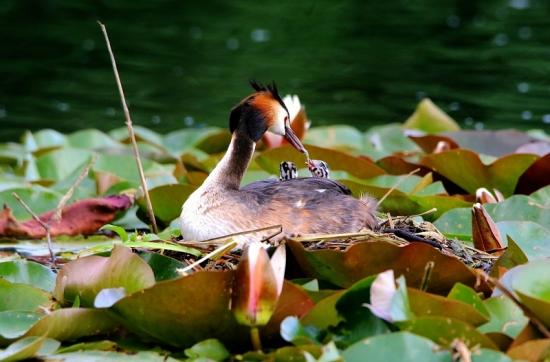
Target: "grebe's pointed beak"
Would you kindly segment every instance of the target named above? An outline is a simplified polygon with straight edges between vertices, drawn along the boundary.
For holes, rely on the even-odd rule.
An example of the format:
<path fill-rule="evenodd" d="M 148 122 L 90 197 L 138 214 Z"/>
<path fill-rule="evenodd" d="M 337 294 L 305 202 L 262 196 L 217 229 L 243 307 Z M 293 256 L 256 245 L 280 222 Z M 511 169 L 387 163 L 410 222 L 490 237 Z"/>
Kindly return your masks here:
<path fill-rule="evenodd" d="M 287 141 L 295 148 L 302 153 L 303 153 L 309 158 L 308 152 L 307 151 L 303 145 L 290 126 L 285 126 L 285 134 L 284 136 Z"/>

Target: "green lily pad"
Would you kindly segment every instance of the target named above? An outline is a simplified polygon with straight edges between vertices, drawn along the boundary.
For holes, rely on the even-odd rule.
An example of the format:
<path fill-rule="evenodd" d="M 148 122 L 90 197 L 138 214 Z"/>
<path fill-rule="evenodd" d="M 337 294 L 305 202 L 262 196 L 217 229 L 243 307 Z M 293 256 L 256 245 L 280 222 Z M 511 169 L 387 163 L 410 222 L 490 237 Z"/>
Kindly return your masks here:
<path fill-rule="evenodd" d="M 119 148 L 124 146 L 106 134 L 96 129 L 83 129 L 75 132 L 67 136 L 67 140 L 70 147 L 89 149 Z"/>
<path fill-rule="evenodd" d="M 102 351 L 80 351 L 78 352 L 72 352 L 53 355 L 48 356 L 47 362 L 48 361 L 81 362 L 82 361 L 129 362 L 177 362 L 180 360 L 152 351 L 143 351 L 126 353 L 124 352 Z"/>
<path fill-rule="evenodd" d="M 189 149 L 194 147 L 207 137 L 220 132 L 220 130 L 216 128 L 198 128 L 196 129 L 182 129 L 166 134 L 163 138 L 162 145 L 173 155 L 177 157 Z"/>
<path fill-rule="evenodd" d="M 528 322 L 521 309 L 512 301 L 508 298 L 503 296 L 493 297 L 487 299 L 483 302 L 490 315 L 489 321 L 485 324 L 478 327 L 478 330 L 483 333 L 491 333 L 496 332 L 505 334 L 512 338 L 516 338 Z"/>
<path fill-rule="evenodd" d="M 60 344 L 58 341 L 51 339 L 40 337 L 27 337 L 13 343 L 4 350 L 0 350 L 0 361 L 16 361 L 29 359 L 33 357 L 49 355 L 57 350 Z"/>
<path fill-rule="evenodd" d="M 49 292 L 53 291 L 55 283 L 56 275 L 51 269 L 35 262 L 24 260 L 15 260 L 0 263 L 0 278 L 8 281 L 12 283 L 18 283 L 31 285 Z"/>
<path fill-rule="evenodd" d="M 46 306 L 51 303 L 51 297 L 49 294 L 42 290 L 26 284 L 12 283 L 4 279 L 0 279 L 0 311 L 16 310 L 21 311 L 37 311 L 41 306 Z"/>
<path fill-rule="evenodd" d="M 137 142 L 142 141 L 155 145 L 162 145 L 163 141 L 163 137 L 159 134 L 147 128 L 138 125 L 134 125 L 133 127 Z M 125 125 L 124 127 L 117 128 L 112 130 L 108 133 L 110 137 L 119 142 L 126 143 L 130 143 L 130 138 L 128 133 L 128 129 Z"/>
<path fill-rule="evenodd" d="M 31 219 L 32 217 L 15 198 L 12 194 L 13 192 L 17 193 L 26 204 L 29 205 L 37 215 L 56 208 L 59 201 L 62 195 L 59 193 L 37 185 L 34 185 L 26 188 L 20 188 L 8 189 L 0 192 L 0 205 L 6 205 L 12 209 L 13 216 L 20 221 Z"/>
<path fill-rule="evenodd" d="M 215 339 L 208 339 L 203 341 L 202 341 L 185 350 L 185 354 L 188 358 L 197 359 L 206 359 L 216 361 L 223 361 L 229 358 L 230 354 L 222 343 Z"/>
<path fill-rule="evenodd" d="M 188 196 L 197 188 L 191 185 L 175 184 L 171 185 L 165 185 L 156 187 L 149 190 L 149 193 L 155 216 L 157 218 L 164 224 L 168 224 L 173 220 L 179 217 L 181 213 L 183 203 L 187 200 Z M 139 198 L 137 201 L 142 210 L 146 210 L 145 198 Z"/>
<path fill-rule="evenodd" d="M 358 152 L 363 148 L 364 136 L 362 132 L 355 128 L 347 125 L 335 125 L 333 126 L 329 126 L 315 127 L 307 131 L 304 139 L 304 143 L 322 147 L 331 148 L 351 152 Z"/>
<path fill-rule="evenodd" d="M 173 279 L 177 278 L 181 276 L 176 269 L 185 267 L 185 264 L 173 258 L 153 252 L 143 252 L 138 255 L 149 264 L 154 273 L 156 282 L 160 281 Z"/>
<path fill-rule="evenodd" d="M 389 362 L 404 362 L 408 361 L 413 362 L 419 361 L 432 362 L 446 362 L 451 360 L 451 355 L 449 351 L 442 350 L 434 343 L 429 339 L 407 332 L 399 332 L 371 337 L 356 343 L 346 349 L 343 353 L 343 357 L 345 361 L 377 361 L 383 356 L 384 361 Z"/>
<path fill-rule="evenodd" d="M 429 167 L 435 172 L 445 177 L 471 194 L 475 194 L 476 190 L 481 187 L 491 189 L 495 188 L 502 192 L 505 196 L 509 196 L 513 194 L 519 178 L 532 163 L 536 161 L 539 157 L 534 155 L 524 154 L 514 154 L 502 157 L 498 159 L 489 165 L 485 165 L 481 160 L 478 154 L 472 151 L 461 149 L 452 150 L 425 156 L 421 161 L 422 165 Z"/>
<path fill-rule="evenodd" d="M 485 335 L 478 331 L 470 324 L 460 320 L 444 317 L 432 316 L 434 317 L 420 317 L 403 323 L 399 326 L 402 330 L 411 332 L 430 339 L 435 342 L 443 346 L 450 346 L 454 339 L 460 339 L 469 347 L 479 346 L 492 349 L 497 349 L 496 345 Z"/>
<path fill-rule="evenodd" d="M 485 307 L 481 298 L 478 293 L 477 293 L 471 288 L 462 284 L 463 283 L 458 283 L 453 286 L 447 297 L 448 299 L 453 300 L 459 301 L 467 304 L 471 306 L 482 315 L 486 318 L 490 317 L 489 316 L 489 312 Z"/>
<path fill-rule="evenodd" d="M 469 286 L 475 286 L 477 278 L 474 272 L 456 258 L 444 255 L 432 247 L 422 243 L 413 243 L 406 246 L 399 246 L 382 241 L 373 240 L 356 243 L 344 252 L 332 250 L 306 250 L 301 243 L 289 240 L 288 244 L 302 271 L 309 277 L 329 282 L 340 287 L 348 287 L 355 282 L 368 276 L 377 274 L 388 269 L 393 269 L 396 275 L 404 275 L 410 287 L 419 287 L 423 278 L 425 265 L 432 260 L 435 264 L 428 290 L 437 294 L 447 294 L 456 282 L 460 282 Z M 480 289 L 485 289 L 487 285 L 480 285 Z"/>
<path fill-rule="evenodd" d="M 500 352 L 493 350 L 485 348 L 480 348 L 472 351 L 471 357 L 473 362 L 513 362 L 510 357 Z"/>
<path fill-rule="evenodd" d="M 132 182 L 137 185 L 140 183 L 139 175 L 134 157 L 130 155 L 115 155 L 101 154 L 97 159 L 92 169 L 95 170 L 109 172 L 121 178 Z M 162 165 L 148 159 L 142 159 L 142 165 L 146 177 L 151 178 L 155 176 L 168 175 L 172 175 L 173 166 Z"/>
<path fill-rule="evenodd" d="M 9 310 L 0 312 L 0 339 L 15 339 L 24 335 L 43 315 L 35 312 Z"/>
<path fill-rule="evenodd" d="M 415 111 L 405 122 L 403 127 L 421 130 L 430 133 L 436 133 L 446 131 L 455 131 L 460 129 L 457 123 L 448 115 L 437 106 L 428 98 L 424 98 L 418 105 Z"/>
<path fill-rule="evenodd" d="M 126 292 L 130 294 L 156 284 L 153 272 L 147 263 L 137 255 L 132 253 L 131 249 L 117 244 L 113 250 L 110 257 L 90 256 L 78 259 L 65 265 L 58 274 L 54 294 L 58 301 L 72 303 L 78 295 L 82 306 L 93 306 L 96 295 L 103 289 L 110 288 L 124 287 Z"/>
<path fill-rule="evenodd" d="M 52 129 L 45 129 L 32 133 L 26 133 L 24 136 L 23 142 L 30 151 L 67 146 L 67 141 L 66 136 L 59 132 Z"/>
<path fill-rule="evenodd" d="M 492 204 L 485 204 L 484 207 L 491 217 L 495 222 L 508 221 L 528 221 L 537 223 L 541 225 L 550 225 L 550 209 L 536 197 L 521 195 L 515 195 L 501 202 Z M 442 215 L 434 224 L 439 230 L 445 234 L 456 235 L 462 235 L 464 239 L 471 239 L 471 210 L 469 206 L 468 208 L 459 208 L 451 210 Z M 522 240 L 522 237 L 517 240 Z"/>
<path fill-rule="evenodd" d="M 481 325 L 487 322 L 488 318 L 470 305 L 461 301 L 451 299 L 417 290 L 409 287 L 408 291 L 409 299 L 411 308 L 415 315 L 420 317 L 425 316 L 434 316 L 447 317 L 463 321 L 471 324 L 475 326 Z"/>
<path fill-rule="evenodd" d="M 37 167 L 41 178 L 49 180 L 58 181 L 67 178 L 83 165 L 88 163 L 92 155 L 92 152 L 88 150 L 65 147 L 63 148 L 57 149 L 39 156 L 36 160 Z"/>
<path fill-rule="evenodd" d="M 422 150 L 405 135 L 405 130 L 401 124 L 392 124 L 388 125 L 371 127 L 365 134 L 364 139 L 364 145 L 361 152 L 375 160 L 397 153 L 410 152 L 419 152 Z"/>
<path fill-rule="evenodd" d="M 542 260 L 532 261 L 526 264 L 513 268 L 505 274 L 504 278 L 509 278 L 511 288 L 518 294 L 521 301 L 544 323 L 550 327 L 550 275 L 548 271 L 550 267 L 550 260 L 546 259 L 540 259 Z"/>
<path fill-rule="evenodd" d="M 34 324 L 25 334 L 25 336 L 44 336 L 55 339 L 60 341 L 71 340 L 83 337 L 105 334 L 112 332 L 119 326 L 118 322 L 109 311 L 103 310 L 80 308 L 64 308 L 56 310 L 45 316 Z"/>

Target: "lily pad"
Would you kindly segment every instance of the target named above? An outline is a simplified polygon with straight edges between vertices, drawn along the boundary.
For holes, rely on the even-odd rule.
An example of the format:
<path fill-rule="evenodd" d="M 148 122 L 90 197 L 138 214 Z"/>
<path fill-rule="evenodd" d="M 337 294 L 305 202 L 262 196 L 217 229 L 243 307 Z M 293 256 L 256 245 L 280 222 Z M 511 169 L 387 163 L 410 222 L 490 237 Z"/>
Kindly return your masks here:
<path fill-rule="evenodd" d="M 93 153 L 88 150 L 67 147 L 59 149 L 43 154 L 36 160 L 39 173 L 42 179 L 57 181 L 67 178 L 77 169 L 83 165 L 88 163 Z"/>
<path fill-rule="evenodd" d="M 524 316 L 522 310 L 512 301 L 509 298 L 502 296 L 488 298 L 483 302 L 490 315 L 489 321 L 483 325 L 478 327 L 478 330 L 483 333 L 491 333 L 496 332 L 505 334 L 512 338 L 516 338 L 528 322 L 528 318 Z"/>
<path fill-rule="evenodd" d="M 44 336 L 61 341 L 76 339 L 81 337 L 105 334 L 112 332 L 119 326 L 118 322 L 109 311 L 83 308 L 63 308 L 52 312 L 38 321 L 26 332 L 25 336 Z"/>
<path fill-rule="evenodd" d="M 17 193 L 26 204 L 31 206 L 32 209 L 37 215 L 56 208 L 59 201 L 62 196 L 61 194 L 41 186 L 34 185 L 27 188 L 18 188 L 8 189 L 0 192 L 0 205 L 6 205 L 12 209 L 12 212 L 15 218 L 22 221 L 33 218 L 16 199 L 12 194 L 13 192 Z"/>
<path fill-rule="evenodd" d="M 0 361 L 13 361 L 26 360 L 32 358 L 32 357 L 43 356 L 53 353 L 57 350 L 60 344 L 58 341 L 51 339 L 40 337 L 27 337 L 29 338 L 24 338 L 13 343 L 4 350 L 0 350 Z"/>
<path fill-rule="evenodd" d="M 426 264 L 432 260 L 435 264 L 428 290 L 437 294 L 447 294 L 454 284 L 459 282 L 472 287 L 476 284 L 477 277 L 474 272 L 456 258 L 444 255 L 432 247 L 422 243 L 413 243 L 406 246 L 399 246 L 380 241 L 371 240 L 354 244 L 345 252 L 332 250 L 306 250 L 301 243 L 289 240 L 288 244 L 302 271 L 309 277 L 326 281 L 341 287 L 348 287 L 355 282 L 368 276 L 377 274 L 388 269 L 393 269 L 396 275 L 404 275 L 409 286 L 416 287 L 420 286 L 423 277 Z M 485 289 L 486 285 L 480 285 L 480 288 Z"/>
<path fill-rule="evenodd" d="M 509 356 L 515 360 L 528 361 L 546 361 L 550 354 L 550 339 L 540 339 L 538 340 L 528 341 L 522 344 L 511 349 L 507 352 Z"/>
<path fill-rule="evenodd" d="M 89 149 L 119 148 L 124 146 L 106 134 L 96 129 L 84 129 L 73 133 L 67 136 L 67 140 L 70 147 Z"/>
<path fill-rule="evenodd" d="M 0 278 L 4 279 L 12 283 L 18 283 L 31 285 L 49 292 L 53 291 L 55 283 L 56 274 L 48 268 L 40 264 L 31 261 L 23 260 L 14 260 L 0 263 Z"/>
<path fill-rule="evenodd" d="M 489 319 L 470 305 L 463 302 L 424 292 L 413 288 L 409 288 L 408 292 L 410 304 L 412 310 L 416 316 L 436 316 L 447 317 L 463 321 L 471 324 L 475 326 L 481 325 L 487 322 Z"/>
<path fill-rule="evenodd" d="M 502 157 L 498 159 L 489 165 L 485 165 L 481 160 L 478 154 L 472 151 L 461 149 L 457 149 L 440 153 L 427 155 L 422 159 L 421 163 L 459 186 L 471 194 L 475 194 L 476 190 L 481 187 L 491 189 L 495 188 L 502 192 L 505 196 L 509 196 L 513 193 L 519 178 L 538 158 L 538 156 L 526 154 L 515 154 Z"/>
<path fill-rule="evenodd" d="M 385 171 L 373 162 L 365 158 L 353 156 L 343 152 L 315 146 L 306 146 L 312 159 L 319 159 L 328 163 L 331 169 L 345 171 L 354 176 L 360 178 L 369 178 L 385 174 Z M 289 146 L 285 146 L 265 151 L 256 158 L 256 162 L 267 171 L 275 174 L 279 174 L 279 166 L 282 161 L 292 161 L 297 165 L 301 165 L 305 163 L 304 155 L 299 153 L 293 148 Z"/>
<path fill-rule="evenodd" d="M 356 343 L 346 349 L 343 353 L 344 360 L 349 361 L 374 361 L 379 360 L 383 356 L 384 361 L 391 362 L 404 362 L 408 361 L 413 362 L 419 361 L 432 362 L 446 362 L 452 359 L 449 351 L 439 349 L 437 345 L 428 339 L 408 332 L 399 332 L 371 337 Z"/>
<path fill-rule="evenodd" d="M 24 335 L 43 315 L 35 312 L 9 310 L 0 312 L 0 341 L 3 339 L 15 339 Z"/>
<path fill-rule="evenodd" d="M 248 345 L 249 335 L 249 328 L 238 324 L 229 307 L 234 276 L 234 271 L 208 272 L 199 272 L 177 279 L 163 281 L 141 292 L 128 296 L 117 303 L 113 308 L 128 329 L 138 334 L 147 336 L 164 344 L 180 347 L 188 347 L 207 338 L 216 338 L 226 345 L 235 347 Z M 285 295 L 285 286 L 272 319 L 276 319 L 276 328 L 272 328 L 269 323 L 264 329 L 278 331 L 278 324 L 285 316 L 304 314 L 304 298 L 307 298 L 307 293 L 291 294 L 300 297 L 288 299 Z M 288 312 L 280 313 L 279 308 L 287 308 Z"/>
<path fill-rule="evenodd" d="M 51 296 L 42 290 L 26 284 L 12 283 L 4 279 L 0 279 L 0 311 L 16 310 L 21 311 L 35 311 L 51 303 Z"/>
<path fill-rule="evenodd" d="M 498 349 L 496 345 L 485 335 L 478 331 L 468 323 L 453 318 L 433 316 L 434 317 L 420 317 L 404 323 L 400 326 L 402 330 L 408 331 L 430 339 L 435 342 L 443 346 L 450 346 L 455 339 L 460 339 L 469 347 L 479 346 L 492 349 Z"/>
<path fill-rule="evenodd" d="M 65 303 L 74 301 L 78 295 L 82 306 L 93 306 L 96 295 L 103 289 L 108 288 L 125 287 L 126 293 L 130 294 L 156 284 L 153 272 L 147 263 L 137 255 L 132 253 L 129 248 L 118 245 L 113 250 L 110 257 L 90 256 L 78 259 L 65 265 L 58 274 L 54 294 L 57 300 Z"/>
<path fill-rule="evenodd" d="M 187 200 L 188 196 L 197 188 L 194 186 L 179 184 L 173 184 L 171 185 L 167 185 L 159 186 L 149 190 L 149 193 L 153 207 L 153 211 L 156 217 L 164 224 L 168 224 L 173 220 L 179 217 L 181 213 L 183 203 Z M 137 200 L 140 207 L 145 211 L 146 208 L 144 197 Z"/>
<path fill-rule="evenodd" d="M 436 133 L 444 131 L 455 131 L 460 129 L 457 123 L 448 115 L 437 106 L 428 98 L 424 98 L 418 105 L 415 111 L 404 123 L 404 127 L 421 130 L 430 133 Z"/>
<path fill-rule="evenodd" d="M 361 152 L 376 160 L 396 153 L 413 152 L 421 152 L 420 148 L 405 135 L 405 130 L 400 124 L 392 124 L 388 125 L 371 127 L 365 134 L 364 139 L 364 145 Z"/>
<path fill-rule="evenodd" d="M 363 148 L 364 136 L 359 130 L 353 127 L 345 125 L 336 125 L 332 126 L 316 127 L 309 130 L 306 134 L 304 139 L 304 143 L 313 145 L 342 150 L 350 152 L 355 152 L 359 151 Z"/>

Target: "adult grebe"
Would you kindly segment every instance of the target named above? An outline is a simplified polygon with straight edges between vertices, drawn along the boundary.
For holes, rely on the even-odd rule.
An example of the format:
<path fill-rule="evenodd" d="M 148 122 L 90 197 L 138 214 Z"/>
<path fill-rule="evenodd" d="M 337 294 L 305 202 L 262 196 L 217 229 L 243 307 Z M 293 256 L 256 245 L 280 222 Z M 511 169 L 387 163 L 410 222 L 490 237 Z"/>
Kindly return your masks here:
<path fill-rule="evenodd" d="M 368 196 L 357 199 L 351 196 L 351 192 L 343 185 L 327 178 L 297 178 L 281 181 L 274 179 L 254 182 L 241 188 L 240 183 L 253 155 L 256 144 L 267 130 L 283 136 L 300 152 L 307 154 L 306 150 L 290 127 L 288 111 L 274 84 L 266 86 L 251 82 L 255 92 L 241 101 L 230 113 L 229 126 L 232 136 L 227 152 L 201 186 L 191 194 L 183 206 L 181 217 L 182 236 L 188 240 L 205 240 L 243 231 L 274 225 L 282 225 L 283 232 L 275 237 L 274 242 L 286 236 L 322 233 L 332 233 L 355 232 L 365 227 L 373 229 L 378 225 L 375 215 L 376 201 Z M 257 239 L 261 234 L 253 235 L 237 236 L 235 240 L 241 245 L 252 238 Z"/>

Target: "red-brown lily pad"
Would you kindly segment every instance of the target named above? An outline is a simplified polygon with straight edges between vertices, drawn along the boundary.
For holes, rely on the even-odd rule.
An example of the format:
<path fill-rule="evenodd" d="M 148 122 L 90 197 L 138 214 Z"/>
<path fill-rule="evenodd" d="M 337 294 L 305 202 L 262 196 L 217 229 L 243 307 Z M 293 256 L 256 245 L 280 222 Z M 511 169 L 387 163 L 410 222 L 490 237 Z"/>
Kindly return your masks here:
<path fill-rule="evenodd" d="M 313 159 L 319 159 L 327 162 L 331 169 L 345 171 L 356 177 L 363 178 L 370 178 L 387 173 L 372 161 L 364 157 L 357 157 L 340 151 L 314 146 L 306 146 L 310 156 Z M 274 174 L 279 174 L 279 164 L 283 161 L 292 161 L 299 167 L 305 164 L 305 157 L 290 146 L 286 146 L 265 151 L 256 158 L 256 162 L 265 170 Z"/>
<path fill-rule="evenodd" d="M 55 210 L 39 215 L 40 220 L 49 224 L 52 236 L 63 235 L 69 235 L 90 234 L 96 232 L 99 228 L 115 219 L 119 212 L 127 210 L 132 204 L 131 198 L 125 195 L 114 195 L 101 198 L 97 198 L 81 200 L 63 208 L 61 220 L 53 220 Z M 0 235 L 9 237 L 38 239 L 46 236 L 46 232 L 39 222 L 33 219 L 24 222 L 20 222 L 14 218 L 10 209 L 6 207 L 0 213 Z"/>
<path fill-rule="evenodd" d="M 377 274 L 389 269 L 393 269 L 396 275 L 404 275 L 409 287 L 419 287 L 422 281 L 426 264 L 434 261 L 434 267 L 428 287 L 429 292 L 445 295 L 449 292 L 455 283 L 459 282 L 479 290 L 487 291 L 487 287 L 482 281 L 481 284 L 476 283 L 476 274 L 459 260 L 451 256 L 444 255 L 429 245 L 415 242 L 405 246 L 399 246 L 381 241 L 366 241 L 357 243 L 351 246 L 345 251 L 329 250 L 307 250 L 301 243 L 289 240 L 288 244 L 301 269 L 306 276 L 329 282 L 340 287 L 348 287 L 357 281 L 371 275 Z"/>

